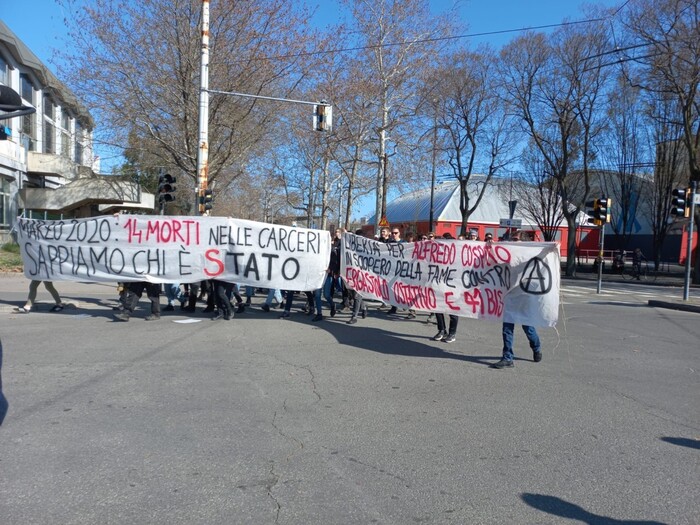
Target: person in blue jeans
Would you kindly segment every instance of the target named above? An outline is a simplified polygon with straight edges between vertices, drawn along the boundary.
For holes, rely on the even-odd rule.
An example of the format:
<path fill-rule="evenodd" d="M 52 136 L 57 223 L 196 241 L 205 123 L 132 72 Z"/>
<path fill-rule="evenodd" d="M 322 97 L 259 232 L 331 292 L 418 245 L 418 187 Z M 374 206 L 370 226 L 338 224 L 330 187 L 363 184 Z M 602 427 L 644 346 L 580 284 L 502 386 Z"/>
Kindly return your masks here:
<path fill-rule="evenodd" d="M 513 362 L 514 356 L 513 351 L 514 329 L 514 323 L 504 322 L 502 326 L 503 346 L 503 350 L 502 359 L 490 366 L 497 369 L 510 368 L 514 366 Z M 527 325 L 521 325 L 527 337 L 531 348 L 533 352 L 533 358 L 534 362 L 540 362 L 542 358 L 541 346 L 539 337 L 535 328 Z"/>
<path fill-rule="evenodd" d="M 514 323 L 507 322 L 503 322 L 502 328 L 503 346 L 502 356 L 501 360 L 489 366 L 496 369 L 511 368 L 514 366 L 513 362 L 514 356 L 513 351 L 514 329 Z M 533 352 L 533 358 L 534 362 L 540 362 L 542 359 L 541 345 L 539 337 L 535 328 L 527 325 L 521 325 L 527 337 L 531 348 Z M 521 240 L 520 232 L 511 233 L 510 241 L 516 242 Z M 494 242 L 491 240 L 488 242 Z"/>

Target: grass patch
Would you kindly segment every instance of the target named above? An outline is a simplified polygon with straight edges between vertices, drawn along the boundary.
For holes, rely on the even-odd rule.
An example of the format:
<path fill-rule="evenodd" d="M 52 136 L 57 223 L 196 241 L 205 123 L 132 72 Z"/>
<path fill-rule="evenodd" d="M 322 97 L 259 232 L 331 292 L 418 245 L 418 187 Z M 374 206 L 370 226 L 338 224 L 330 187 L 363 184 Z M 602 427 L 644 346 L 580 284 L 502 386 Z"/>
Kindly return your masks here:
<path fill-rule="evenodd" d="M 23 265 L 19 245 L 15 243 L 8 243 L 0 246 L 0 272 L 23 272 Z"/>

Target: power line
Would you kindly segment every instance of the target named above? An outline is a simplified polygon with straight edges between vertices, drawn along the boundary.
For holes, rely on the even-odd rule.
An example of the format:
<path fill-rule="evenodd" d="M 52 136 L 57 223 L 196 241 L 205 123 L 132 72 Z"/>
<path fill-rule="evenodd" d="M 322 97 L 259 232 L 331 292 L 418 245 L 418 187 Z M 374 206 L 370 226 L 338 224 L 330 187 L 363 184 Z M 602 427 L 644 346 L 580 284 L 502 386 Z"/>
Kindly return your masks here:
<path fill-rule="evenodd" d="M 395 42 L 373 45 L 367 45 L 316 51 L 303 52 L 289 55 L 279 55 L 260 58 L 266 60 L 279 60 L 315 56 L 364 50 L 371 49 L 376 49 L 400 46 L 410 44 L 437 42 L 496 35 L 521 32 L 531 30 L 537 30 L 571 26 L 596 22 L 607 20 L 604 18 L 596 18 L 577 21 L 518 28 L 476 33 L 471 33 L 451 36 L 435 37 Z"/>

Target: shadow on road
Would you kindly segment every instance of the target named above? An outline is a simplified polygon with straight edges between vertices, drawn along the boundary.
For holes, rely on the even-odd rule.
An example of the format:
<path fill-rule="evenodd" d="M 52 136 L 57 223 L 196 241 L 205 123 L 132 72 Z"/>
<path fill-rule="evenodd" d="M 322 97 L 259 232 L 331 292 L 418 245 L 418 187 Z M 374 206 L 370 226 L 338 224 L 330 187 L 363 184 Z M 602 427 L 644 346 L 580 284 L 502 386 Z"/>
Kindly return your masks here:
<path fill-rule="evenodd" d="M 662 522 L 655 521 L 633 520 L 619 520 L 612 518 L 591 513 L 579 506 L 554 496 L 528 493 L 524 493 L 520 496 L 524 502 L 536 509 L 557 516 L 573 520 L 577 520 L 589 525 L 667 525 Z"/>
<path fill-rule="evenodd" d="M 680 446 L 682 446 L 694 449 L 700 449 L 700 440 L 688 438 L 672 437 L 662 437 L 661 440 L 665 442 Z"/>
<path fill-rule="evenodd" d="M 317 323 L 308 322 L 309 325 L 325 330 L 334 336 L 339 343 L 361 349 L 383 354 L 409 357 L 453 359 L 484 365 L 489 365 L 500 359 L 501 340 L 494 341 L 494 355 L 475 356 L 457 353 L 465 348 L 469 336 L 465 333 L 461 338 L 458 330 L 457 335 L 457 341 L 453 343 L 433 342 L 432 337 L 434 333 L 432 326 L 429 333 L 424 336 L 400 333 L 400 324 L 409 321 L 399 320 L 395 330 L 374 327 L 363 324 L 363 320 L 359 320 L 357 324 L 351 325 L 346 324 L 347 317 L 337 317 L 333 319 L 327 318 Z M 281 322 L 295 322 L 306 324 L 306 316 L 294 315 Z M 523 335 L 527 354 L 531 352 L 527 345 L 527 341 Z"/>
<path fill-rule="evenodd" d="M 8 410 L 9 404 L 2 390 L 2 372 L 3 352 L 2 341 L 0 338 L 0 427 L 3 422 Z"/>

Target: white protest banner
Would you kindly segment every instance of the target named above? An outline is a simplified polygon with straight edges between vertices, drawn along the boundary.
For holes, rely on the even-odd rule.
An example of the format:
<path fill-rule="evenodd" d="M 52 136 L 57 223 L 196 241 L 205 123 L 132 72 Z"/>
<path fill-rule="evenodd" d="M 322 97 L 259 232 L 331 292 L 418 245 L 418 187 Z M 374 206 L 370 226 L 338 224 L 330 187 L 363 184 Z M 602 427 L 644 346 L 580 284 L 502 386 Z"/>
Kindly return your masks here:
<path fill-rule="evenodd" d="M 288 290 L 309 291 L 321 287 L 325 277 L 330 255 L 330 232 L 220 217 L 110 215 L 91 218 L 48 221 L 19 218 L 18 223 L 18 238 L 26 277 L 33 280 L 112 281 L 135 281 L 188 283 L 208 279 L 216 279 L 248 285 Z"/>
<path fill-rule="evenodd" d="M 397 307 L 482 319 L 497 320 L 535 326 L 554 326 L 558 320 L 560 269 L 559 249 L 555 243 L 514 242 L 494 243 L 438 239 L 413 243 L 385 243 L 351 234 L 344 234 L 341 257 L 341 274 L 347 285 L 365 298 L 379 300 Z"/>

